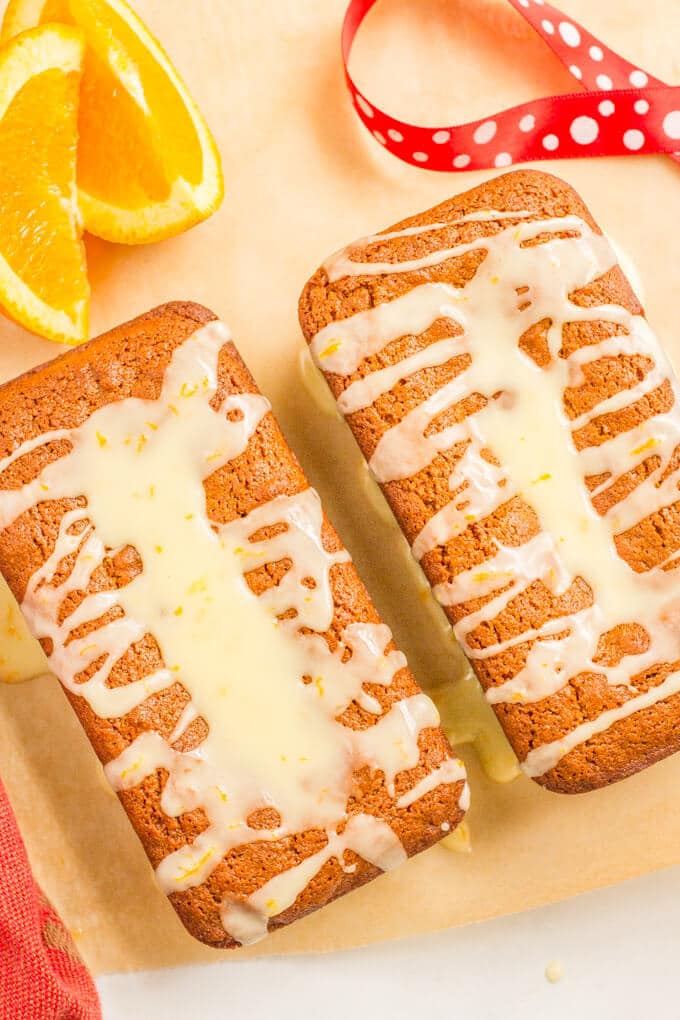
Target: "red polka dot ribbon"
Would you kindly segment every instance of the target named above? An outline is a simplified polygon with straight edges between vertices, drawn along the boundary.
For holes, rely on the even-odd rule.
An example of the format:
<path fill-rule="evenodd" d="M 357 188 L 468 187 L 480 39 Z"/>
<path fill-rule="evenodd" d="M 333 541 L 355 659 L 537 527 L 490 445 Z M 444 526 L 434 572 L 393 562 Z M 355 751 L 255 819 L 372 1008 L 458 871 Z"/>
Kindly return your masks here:
<path fill-rule="evenodd" d="M 680 87 L 671 87 L 615 53 L 574 20 L 542 0 L 508 0 L 542 38 L 586 91 L 542 98 L 524 103 L 483 119 L 454 126 L 424 127 L 401 121 L 374 105 L 355 85 L 348 68 L 352 44 L 362 21 L 378 0 L 351 0 L 343 24 L 342 49 L 346 78 L 358 116 L 379 143 L 401 159 L 416 166 L 441 171 L 470 170 L 507 167 L 520 162 L 557 158 L 665 153 L 680 162 Z"/>

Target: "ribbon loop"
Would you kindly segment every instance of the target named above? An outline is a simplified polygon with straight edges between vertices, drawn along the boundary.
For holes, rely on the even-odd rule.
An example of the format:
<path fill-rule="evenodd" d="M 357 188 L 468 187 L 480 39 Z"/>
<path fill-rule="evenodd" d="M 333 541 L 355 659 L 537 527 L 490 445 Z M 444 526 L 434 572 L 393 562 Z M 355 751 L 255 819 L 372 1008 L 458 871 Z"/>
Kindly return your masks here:
<path fill-rule="evenodd" d="M 358 89 L 348 69 L 352 43 L 363 21 L 377 0 L 351 0 L 343 23 L 342 52 L 347 83 L 358 116 L 377 141 L 397 157 L 413 165 L 440 171 L 473 170 L 508 167 L 517 163 L 544 159 L 663 153 L 680 162 L 680 87 L 669 86 L 614 52 L 573 19 L 541 0 L 508 0 L 542 38 L 578 82 L 589 91 L 540 98 L 504 110 L 485 118 L 453 126 L 425 127 L 397 119 L 374 104 Z"/>

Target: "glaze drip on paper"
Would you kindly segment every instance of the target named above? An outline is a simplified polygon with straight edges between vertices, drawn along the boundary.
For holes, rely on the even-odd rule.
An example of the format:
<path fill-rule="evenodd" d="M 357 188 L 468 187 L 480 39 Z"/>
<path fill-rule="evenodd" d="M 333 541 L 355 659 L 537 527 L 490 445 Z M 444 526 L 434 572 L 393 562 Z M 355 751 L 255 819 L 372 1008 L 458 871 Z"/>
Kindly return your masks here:
<path fill-rule="evenodd" d="M 41 646 L 32 635 L 15 599 L 4 578 L 0 574 L 0 684 L 18 684 L 43 676 L 49 672 L 47 661 Z"/>
<path fill-rule="evenodd" d="M 334 567 L 350 560 L 346 551 L 327 552 L 322 539 L 323 513 L 314 489 L 279 497 L 226 524 L 208 519 L 203 481 L 245 451 L 270 405 L 260 394 L 230 395 L 216 408 L 218 354 L 229 336 L 223 324 L 212 322 L 175 349 L 157 400 L 127 399 L 100 407 L 79 428 L 49 432 L 24 443 L 0 463 L 1 472 L 31 451 L 56 440 L 67 440 L 71 449 L 21 488 L 0 492 L 0 528 L 42 501 L 82 496 L 82 505 L 63 513 L 53 550 L 29 580 L 21 607 L 34 635 L 47 643 L 49 668 L 102 719 L 125 717 L 152 695 L 179 682 L 191 698 L 171 733 L 143 732 L 104 769 L 115 790 L 131 790 L 159 769 L 168 770 L 160 807 L 173 818 L 202 807 L 209 824 L 193 841 L 165 857 L 156 869 L 160 884 L 170 894 L 204 883 L 230 850 L 257 841 L 271 842 L 312 829 L 327 832 L 325 849 L 281 873 L 249 897 L 225 900 L 221 910 L 226 932 L 243 944 L 265 935 L 270 919 L 290 907 L 325 862 L 334 858 L 348 870 L 345 851 L 352 851 L 386 871 L 406 858 L 405 850 L 387 820 L 347 810 L 354 770 L 364 765 L 381 772 L 391 796 L 396 796 L 398 776 L 419 765 L 419 734 L 440 721 L 433 703 L 421 693 L 395 702 L 387 712 L 363 683 L 388 687 L 406 659 L 391 647 L 391 633 L 385 625 L 357 622 L 347 625 L 332 653 L 324 637 L 335 616 L 330 576 Z M 94 592 L 94 574 L 122 549 L 133 546 L 143 566 L 127 585 Z M 151 674 L 117 683 L 131 649 L 149 634 L 157 641 L 164 664 Z M 464 781 L 463 764 L 454 758 L 427 779 L 418 774 L 401 794 L 409 805 L 440 784 Z M 251 571 L 284 561 L 291 564 L 279 581 L 256 596 L 246 580 Z M 354 700 L 368 713 L 370 724 L 358 731 L 336 721 Z M 182 738 L 199 716 L 208 724 L 208 734 L 193 750 L 182 750 Z M 251 827 L 249 818 L 266 807 L 276 819 L 272 828 Z M 63 604 L 73 592 L 78 597 L 65 613 Z"/>
<path fill-rule="evenodd" d="M 634 571 L 618 552 L 615 539 L 640 521 L 678 500 L 679 467 L 672 456 L 680 443 L 680 402 L 672 373 L 645 319 L 616 304 L 578 304 L 572 296 L 605 274 L 617 261 L 609 241 L 576 216 L 542 219 L 531 213 L 485 210 L 449 223 L 428 224 L 365 239 L 329 259 L 324 266 L 331 282 L 350 276 L 394 275 L 427 269 L 474 251 L 484 254 L 470 281 L 460 289 L 443 282 L 422 282 L 391 300 L 324 327 L 311 342 L 312 353 L 323 372 L 349 378 L 337 402 L 347 416 L 370 406 L 402 379 L 463 354 L 470 363 L 381 435 L 369 464 L 380 484 L 409 478 L 430 465 L 438 453 L 463 445 L 449 481 L 451 501 L 429 519 L 411 547 L 416 560 L 450 541 L 516 497 L 535 510 L 542 530 L 523 544 L 498 547 L 489 559 L 435 587 L 435 596 L 459 618 L 453 627 L 470 661 L 495 658 L 516 645 L 532 642 L 525 664 L 513 677 L 485 692 L 490 703 L 541 701 L 555 694 L 580 673 L 590 672 L 627 691 L 625 703 L 530 751 L 522 766 L 530 776 L 544 775 L 572 749 L 623 718 L 680 691 L 680 673 L 673 667 L 656 687 L 637 689 L 634 681 L 652 666 L 680 661 L 679 601 L 672 566 L 676 553 L 642 574 Z M 589 594 L 578 611 L 564 613 L 508 639 L 482 645 L 478 639 L 480 625 L 496 621 L 515 597 L 540 580 L 556 598 L 576 591 L 583 579 Z M 570 421 L 563 394 L 582 383 L 589 365 L 623 354 L 645 356 L 651 365 L 630 389 L 621 389 Z M 427 235 L 430 243 L 441 230 L 476 221 L 494 225 L 495 232 L 405 261 L 371 261 L 365 250 L 404 236 Z M 573 437 L 600 416 L 634 406 L 662 387 L 670 387 L 674 406 L 614 436 L 609 433 L 579 451 Z M 451 334 L 386 367 L 366 372 L 364 362 L 403 336 L 419 336 L 440 319 L 451 323 Z M 600 657 L 600 638 L 618 625 L 641 624 L 649 638 L 646 649 L 608 666 Z M 571 351 L 563 347 L 565 325 L 605 321 L 614 335 Z M 621 476 L 643 466 L 648 475 L 623 498 L 613 498 L 609 510 L 599 514 L 593 501 L 604 493 L 616 497 L 615 484 Z M 521 347 L 519 338 L 541 326 L 547 348 L 547 363 L 540 366 Z M 438 417 L 473 394 L 481 395 L 477 408 L 460 422 L 437 429 Z M 475 612 L 466 612 L 466 602 L 486 599 Z M 596 487 L 589 491 L 585 478 L 600 475 Z"/>

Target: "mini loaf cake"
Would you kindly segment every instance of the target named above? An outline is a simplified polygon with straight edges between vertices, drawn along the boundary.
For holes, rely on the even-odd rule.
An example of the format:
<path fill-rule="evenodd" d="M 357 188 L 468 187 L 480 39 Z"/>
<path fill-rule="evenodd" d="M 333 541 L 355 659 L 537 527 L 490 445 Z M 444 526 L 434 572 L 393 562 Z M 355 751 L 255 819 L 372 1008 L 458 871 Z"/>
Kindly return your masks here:
<path fill-rule="evenodd" d="M 648 765 L 680 748 L 680 593 L 675 571 L 680 563 L 680 410 L 678 385 L 609 244 L 576 193 L 561 180 L 537 171 L 508 173 L 333 255 L 308 282 L 300 301 L 300 321 L 315 358 L 499 718 L 525 772 L 553 791 L 576 792 L 602 786 Z"/>
<path fill-rule="evenodd" d="M 249 943 L 355 888 L 435 842 L 459 823 L 469 798 L 462 763 L 452 755 L 431 701 L 420 691 L 287 444 L 222 324 L 200 305 L 167 304 L 0 388 L 0 567 L 95 748 L 172 903 L 192 935 L 217 948 Z"/>

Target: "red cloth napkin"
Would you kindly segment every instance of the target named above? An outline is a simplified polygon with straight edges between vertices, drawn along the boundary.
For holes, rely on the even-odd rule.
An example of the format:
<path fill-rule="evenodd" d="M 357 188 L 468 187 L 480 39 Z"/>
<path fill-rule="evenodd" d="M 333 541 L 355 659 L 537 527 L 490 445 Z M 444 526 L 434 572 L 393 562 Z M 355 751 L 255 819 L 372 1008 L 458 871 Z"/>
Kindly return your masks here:
<path fill-rule="evenodd" d="M 23 842 L 4 787 L 0 781 L 0 1020 L 101 1020 L 99 1001 L 92 978 L 79 957 L 70 935 L 34 881 Z"/>

